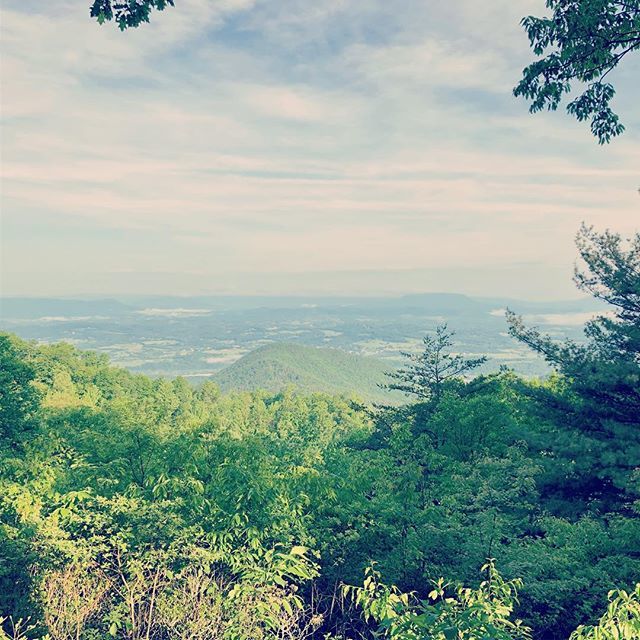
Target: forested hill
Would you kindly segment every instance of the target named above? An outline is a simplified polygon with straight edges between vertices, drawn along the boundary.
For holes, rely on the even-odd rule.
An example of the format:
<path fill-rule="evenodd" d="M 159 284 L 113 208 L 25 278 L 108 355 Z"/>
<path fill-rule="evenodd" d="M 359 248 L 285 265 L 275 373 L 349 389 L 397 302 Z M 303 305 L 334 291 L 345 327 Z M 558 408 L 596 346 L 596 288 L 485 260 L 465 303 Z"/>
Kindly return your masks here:
<path fill-rule="evenodd" d="M 389 381 L 384 374 L 397 368 L 398 362 L 352 354 L 338 349 L 318 348 L 286 343 L 274 343 L 254 350 L 216 375 L 214 379 L 223 391 L 240 390 L 252 391 L 261 389 L 276 393 L 289 386 L 307 392 L 317 391 L 347 395 L 352 393 L 367 401 L 388 403 L 394 400 L 401 401 L 402 396 L 381 389 L 379 385 Z"/>

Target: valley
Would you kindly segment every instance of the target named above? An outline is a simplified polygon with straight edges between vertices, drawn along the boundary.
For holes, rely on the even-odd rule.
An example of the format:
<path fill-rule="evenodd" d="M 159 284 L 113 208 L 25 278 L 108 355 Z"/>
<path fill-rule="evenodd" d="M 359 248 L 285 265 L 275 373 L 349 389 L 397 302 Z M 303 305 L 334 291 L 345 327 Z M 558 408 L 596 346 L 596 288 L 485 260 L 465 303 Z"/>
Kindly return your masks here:
<path fill-rule="evenodd" d="M 1 300 L 0 329 L 14 333 L 25 339 L 46 343 L 64 341 L 78 347 L 108 354 L 113 363 L 133 371 L 161 377 L 184 376 L 194 381 L 221 376 L 222 382 L 230 377 L 222 371 L 256 349 L 279 343 L 295 346 L 327 348 L 379 360 L 375 367 L 378 371 L 395 369 L 402 353 L 420 350 L 422 337 L 445 321 L 456 334 L 456 349 L 469 356 L 486 355 L 489 359 L 483 370 L 490 371 L 504 365 L 526 376 L 544 375 L 549 370 L 543 361 L 507 334 L 504 310 L 509 307 L 556 338 L 581 339 L 583 322 L 602 308 L 597 302 L 589 299 L 551 302 L 529 302 L 505 299 L 475 298 L 454 294 L 423 294 L 392 297 L 254 297 L 211 296 L 191 297 L 149 296 L 96 299 L 5 298 Z M 266 372 L 258 374 L 267 388 L 273 388 L 273 381 L 265 380 Z M 331 388 L 340 386 L 338 379 L 325 383 Z"/>

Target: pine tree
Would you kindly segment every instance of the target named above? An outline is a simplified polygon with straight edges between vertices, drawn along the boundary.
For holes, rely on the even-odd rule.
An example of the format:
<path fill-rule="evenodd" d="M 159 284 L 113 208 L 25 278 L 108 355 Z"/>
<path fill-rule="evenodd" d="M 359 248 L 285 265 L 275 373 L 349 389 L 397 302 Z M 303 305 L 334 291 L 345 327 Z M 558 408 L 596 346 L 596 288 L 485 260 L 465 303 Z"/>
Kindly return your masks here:
<path fill-rule="evenodd" d="M 454 332 L 448 330 L 447 324 L 437 326 L 434 337 L 428 335 L 423 338 L 424 349 L 420 354 L 401 353 L 409 362 L 408 366 L 387 374 L 394 381 L 384 387 L 390 390 L 398 390 L 408 395 L 417 397 L 422 402 L 433 402 L 437 404 L 441 397 L 446 383 L 461 377 L 480 366 L 486 361 L 486 357 L 475 358 L 469 359 L 460 354 L 452 353 Z"/>
<path fill-rule="evenodd" d="M 577 248 L 587 268 L 583 271 L 576 268 L 575 281 L 580 289 L 609 304 L 611 309 L 585 324 L 585 342 L 566 341 L 558 343 L 534 328 L 527 327 L 521 318 L 510 312 L 508 318 L 511 334 L 540 354 L 562 375 L 568 384 L 566 391 L 539 395 L 558 420 L 559 430 L 556 440 L 565 450 L 552 452 L 562 457 L 566 473 L 559 492 L 566 498 L 580 498 L 599 509 L 631 511 L 635 500 L 639 497 L 636 472 L 640 458 L 640 233 L 625 242 L 620 235 L 607 231 L 599 233 L 583 225 L 577 237 Z"/>

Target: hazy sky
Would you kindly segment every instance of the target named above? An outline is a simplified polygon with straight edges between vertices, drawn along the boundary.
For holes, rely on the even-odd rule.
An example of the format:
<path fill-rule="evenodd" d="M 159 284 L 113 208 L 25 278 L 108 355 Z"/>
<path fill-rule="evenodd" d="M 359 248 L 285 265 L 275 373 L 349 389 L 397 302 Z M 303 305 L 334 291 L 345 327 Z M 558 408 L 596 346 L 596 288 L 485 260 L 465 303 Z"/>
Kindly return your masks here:
<path fill-rule="evenodd" d="M 546 299 L 572 295 L 573 237 L 581 221 L 629 233 L 638 227 L 640 212 L 640 54 L 625 61 L 613 78 L 619 90 L 616 105 L 629 132 L 608 147 L 598 147 L 587 128 L 562 113 L 529 116 L 525 104 L 510 94 L 531 54 L 518 20 L 527 13 L 544 13 L 544 0 L 313 0 L 181 0 L 140 29 L 119 33 L 111 23 L 100 27 L 88 19 L 88 0 L 4 0 L 2 14 L 2 289 L 4 294 L 217 293 L 366 293 L 397 291 L 446 291 Z"/>

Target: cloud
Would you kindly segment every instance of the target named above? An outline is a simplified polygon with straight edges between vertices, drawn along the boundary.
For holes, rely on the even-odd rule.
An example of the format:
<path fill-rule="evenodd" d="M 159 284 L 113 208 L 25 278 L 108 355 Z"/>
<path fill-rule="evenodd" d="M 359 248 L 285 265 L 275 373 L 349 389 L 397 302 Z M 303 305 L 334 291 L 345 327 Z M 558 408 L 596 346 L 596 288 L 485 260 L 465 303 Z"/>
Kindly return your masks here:
<path fill-rule="evenodd" d="M 25 292 L 36 283 L 39 290 L 59 293 L 131 286 L 131 273 L 141 273 L 137 286 L 144 290 L 144 274 L 167 271 L 166 287 L 176 286 L 176 274 L 211 281 L 239 272 L 327 273 L 326 288 L 340 290 L 342 280 L 330 281 L 338 269 L 425 269 L 461 265 L 468 275 L 457 275 L 460 289 L 471 271 L 545 260 L 568 270 L 575 256 L 571 240 L 581 220 L 630 232 L 637 224 L 638 133 L 633 130 L 606 150 L 597 147 L 584 127 L 558 113 L 533 117 L 509 93 L 530 53 L 517 20 L 539 3 L 495 2 L 489 7 L 472 2 L 440 3 L 323 0 L 312 4 L 303 1 L 193 0 L 154 16 L 150 25 L 121 34 L 111 24 L 101 28 L 87 19 L 84 3 L 60 0 L 44 3 L 7 1 L 2 13 L 3 217 L 4 289 Z M 638 94 L 631 81 L 623 78 L 622 92 Z M 74 265 L 91 265 L 72 276 Z"/>
<path fill-rule="evenodd" d="M 347 64 L 356 67 L 361 75 L 384 90 L 393 87 L 395 92 L 400 86 L 404 91 L 417 92 L 432 91 L 439 87 L 473 88 L 506 92 L 508 88 L 508 63 L 494 51 L 481 51 L 471 55 L 469 51 L 462 50 L 453 43 L 441 40 L 427 39 L 420 42 L 408 44 L 395 44 L 383 47 L 372 45 L 357 45 L 349 49 L 345 55 Z"/>

